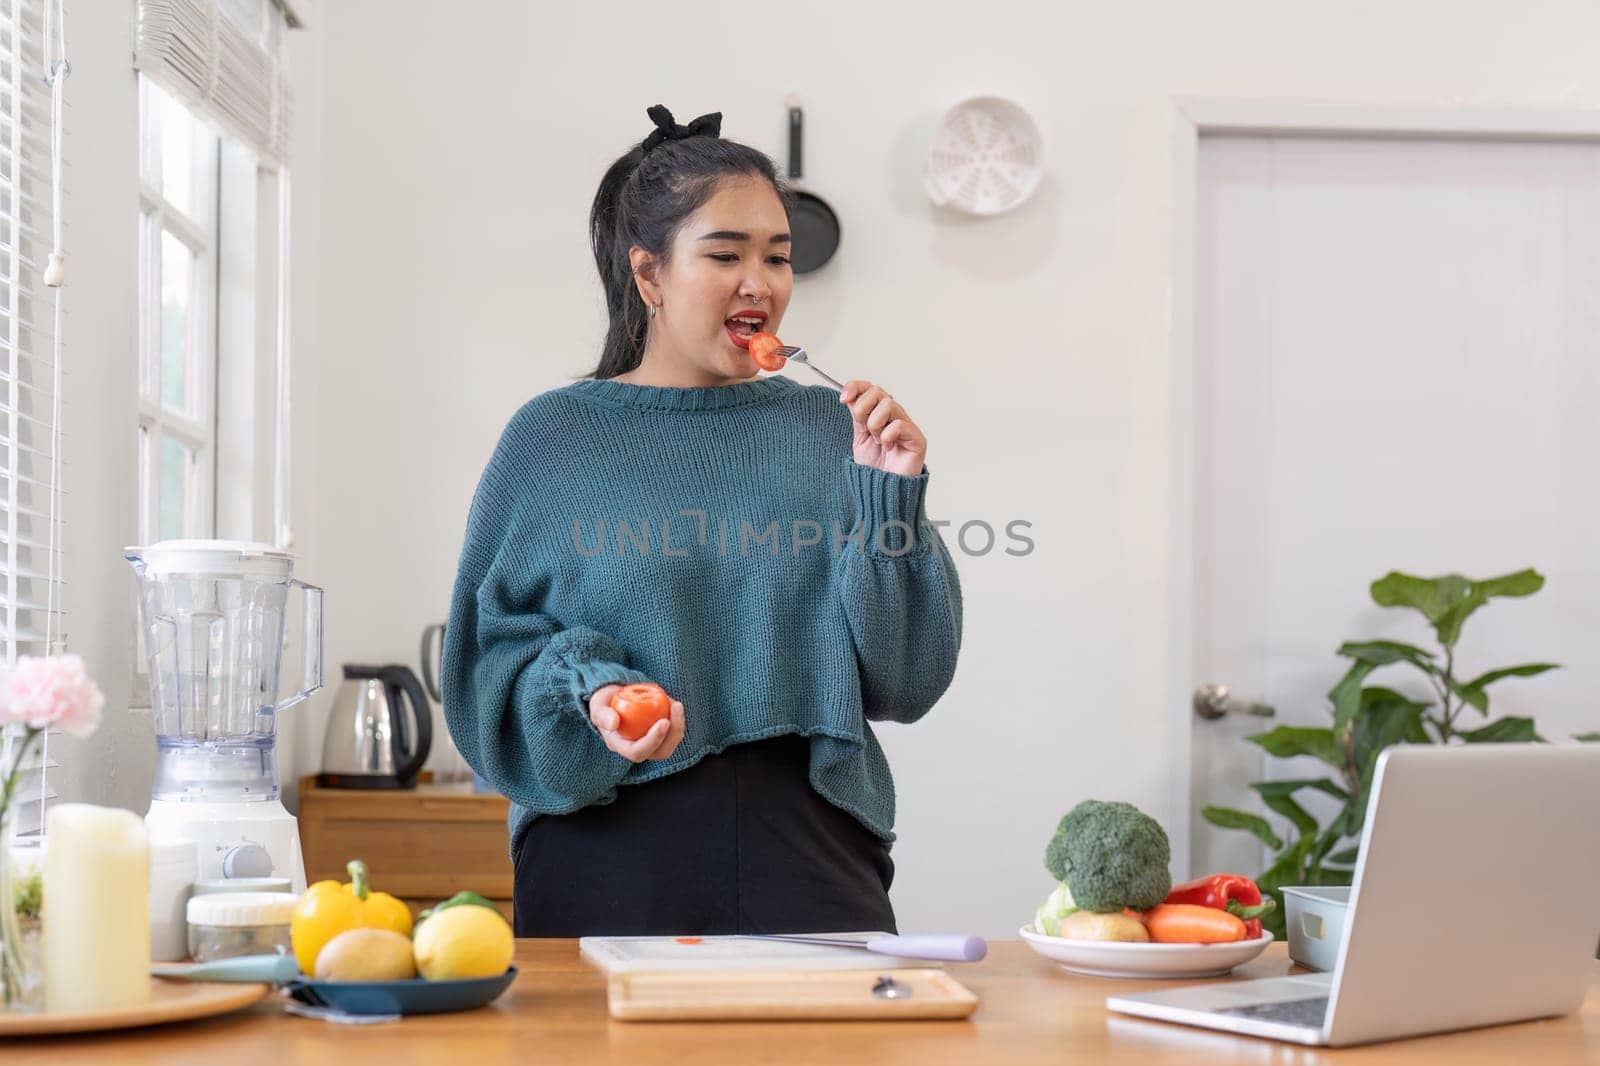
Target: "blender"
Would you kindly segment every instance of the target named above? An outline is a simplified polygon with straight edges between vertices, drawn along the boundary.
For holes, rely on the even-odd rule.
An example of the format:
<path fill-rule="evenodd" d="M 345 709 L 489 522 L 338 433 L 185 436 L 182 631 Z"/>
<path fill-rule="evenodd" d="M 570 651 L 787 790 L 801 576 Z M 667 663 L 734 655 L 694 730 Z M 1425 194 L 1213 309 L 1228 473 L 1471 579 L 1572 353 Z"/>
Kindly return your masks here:
<path fill-rule="evenodd" d="M 192 840 L 198 847 L 198 879 L 288 877 L 295 892 L 304 891 L 305 875 L 296 819 L 281 803 L 275 758 L 275 726 L 278 713 L 302 701 L 322 685 L 322 590 L 292 577 L 293 558 L 264 544 L 211 540 L 172 540 L 124 550 L 136 574 L 149 675 L 157 754 L 152 802 L 146 820 L 151 836 Z M 280 701 L 278 691 L 289 596 L 293 587 L 303 591 L 302 689 Z"/>

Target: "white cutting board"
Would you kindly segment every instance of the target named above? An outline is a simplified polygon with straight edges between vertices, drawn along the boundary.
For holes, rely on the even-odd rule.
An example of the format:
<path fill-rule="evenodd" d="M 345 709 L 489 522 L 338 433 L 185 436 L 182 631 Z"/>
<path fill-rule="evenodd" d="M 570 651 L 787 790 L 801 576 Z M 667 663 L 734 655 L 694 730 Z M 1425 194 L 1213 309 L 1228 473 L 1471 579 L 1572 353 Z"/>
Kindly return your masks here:
<path fill-rule="evenodd" d="M 735 936 L 709 936 L 697 938 L 651 937 L 584 937 L 580 939 L 581 956 L 608 973 L 684 971 L 776 970 L 811 971 L 916 968 L 937 967 L 937 963 L 881 954 L 853 948 L 751 939 Z M 807 934 L 863 941 L 886 934 L 854 932 Z"/>

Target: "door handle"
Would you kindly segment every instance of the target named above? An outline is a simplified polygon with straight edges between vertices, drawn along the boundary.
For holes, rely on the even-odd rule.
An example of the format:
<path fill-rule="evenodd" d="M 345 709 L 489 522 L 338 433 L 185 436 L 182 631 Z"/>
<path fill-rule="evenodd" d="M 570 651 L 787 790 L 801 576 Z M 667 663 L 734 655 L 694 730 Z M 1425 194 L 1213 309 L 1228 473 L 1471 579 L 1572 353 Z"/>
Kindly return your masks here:
<path fill-rule="evenodd" d="M 1229 714 L 1238 714 L 1256 717 L 1273 717 L 1276 712 L 1272 706 L 1259 702 L 1243 700 L 1233 695 L 1227 686 L 1219 683 L 1209 683 L 1201 686 L 1193 693 L 1192 706 L 1197 716 L 1205 720 L 1218 720 Z"/>

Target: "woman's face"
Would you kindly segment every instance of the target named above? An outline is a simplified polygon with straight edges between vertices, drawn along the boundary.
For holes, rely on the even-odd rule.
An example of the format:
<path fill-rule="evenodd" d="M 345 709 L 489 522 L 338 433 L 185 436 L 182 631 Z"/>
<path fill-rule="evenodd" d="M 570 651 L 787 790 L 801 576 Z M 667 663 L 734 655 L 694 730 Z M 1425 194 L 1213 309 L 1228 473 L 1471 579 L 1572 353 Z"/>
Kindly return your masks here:
<path fill-rule="evenodd" d="M 747 351 L 751 332 L 778 332 L 793 286 L 788 218 L 774 187 L 762 178 L 725 179 L 705 204 L 680 227 L 665 267 L 652 271 L 640 249 L 633 250 L 644 296 L 660 306 L 652 322 L 644 359 L 661 361 L 713 383 L 752 378 L 759 370 Z"/>

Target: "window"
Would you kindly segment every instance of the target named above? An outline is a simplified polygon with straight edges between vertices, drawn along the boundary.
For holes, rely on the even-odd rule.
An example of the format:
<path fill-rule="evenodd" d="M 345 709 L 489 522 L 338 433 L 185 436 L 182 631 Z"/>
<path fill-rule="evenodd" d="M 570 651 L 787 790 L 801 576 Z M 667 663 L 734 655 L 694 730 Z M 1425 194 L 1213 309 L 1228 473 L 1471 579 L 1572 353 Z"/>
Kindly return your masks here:
<path fill-rule="evenodd" d="M 44 284 L 54 231 L 52 139 L 59 126 L 51 89 L 44 79 L 47 23 L 42 0 L 0 0 L 0 646 L 6 666 L 20 657 L 62 653 L 67 643 L 62 609 L 60 465 L 57 461 L 59 364 L 64 352 L 59 337 L 61 291 Z M 47 802 L 55 796 L 44 773 L 52 766 L 53 729 L 32 753 L 19 778 L 14 833 L 19 840 L 40 834 Z M 0 765 L 11 765 L 17 730 L 0 735 Z"/>
<path fill-rule="evenodd" d="M 141 358 L 138 457 L 140 511 L 137 538 L 146 543 L 174 537 L 217 537 L 288 545 L 288 354 L 286 325 L 287 153 L 291 102 L 281 54 L 284 32 L 299 22 L 300 0 L 136 0 L 135 67 L 140 73 L 140 208 Z"/>
<path fill-rule="evenodd" d="M 139 257 L 140 311 L 140 414 L 137 447 L 140 503 L 138 536 L 142 544 L 168 539 L 212 537 L 215 531 L 218 245 L 220 137 L 150 79 L 140 77 L 141 192 Z"/>
<path fill-rule="evenodd" d="M 288 372 L 286 284 L 288 90 L 280 57 L 282 33 L 293 21 L 285 0 L 136 0 L 135 68 L 139 71 L 139 340 L 138 509 L 136 539 L 145 544 L 176 538 L 205 538 L 288 544 Z M 132 707 L 149 706 L 143 635 L 135 626 Z"/>

